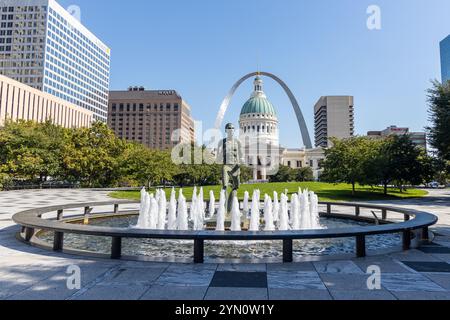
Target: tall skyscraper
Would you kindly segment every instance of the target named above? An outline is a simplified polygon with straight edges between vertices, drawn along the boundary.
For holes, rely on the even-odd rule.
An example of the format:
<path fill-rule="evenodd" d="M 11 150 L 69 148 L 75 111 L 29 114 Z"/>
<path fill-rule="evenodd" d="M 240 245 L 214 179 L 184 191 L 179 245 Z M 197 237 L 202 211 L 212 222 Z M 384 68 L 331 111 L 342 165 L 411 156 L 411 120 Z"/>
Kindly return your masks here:
<path fill-rule="evenodd" d="M 441 41 L 440 45 L 441 65 L 442 77 L 442 81 L 443 83 L 450 80 L 450 35 L 445 38 L 445 39 Z"/>
<path fill-rule="evenodd" d="M 147 146 L 152 149 L 157 149 L 161 150 L 170 149 L 180 143 L 187 143 L 194 142 L 195 136 L 194 125 L 194 121 L 191 114 L 191 108 L 177 92 L 172 90 L 146 90 L 142 87 L 131 87 L 126 91 L 111 91 L 109 98 L 109 109 L 108 124 L 118 137 L 131 141 L 135 141 Z M 174 132 L 179 132 L 178 138 L 174 136 Z"/>
<path fill-rule="evenodd" d="M 325 148 L 330 147 L 330 138 L 334 137 L 340 139 L 349 138 L 354 136 L 354 98 L 351 96 L 324 96 L 319 99 L 314 108 L 315 114 L 315 141 L 316 147 L 321 147 Z"/>
<path fill-rule="evenodd" d="M 4 75 L 39 90 L 43 91 L 88 110 L 94 112 L 94 119 L 106 122 L 107 118 L 110 68 L 110 49 L 54 0 L 0 0 L 0 74 Z"/>

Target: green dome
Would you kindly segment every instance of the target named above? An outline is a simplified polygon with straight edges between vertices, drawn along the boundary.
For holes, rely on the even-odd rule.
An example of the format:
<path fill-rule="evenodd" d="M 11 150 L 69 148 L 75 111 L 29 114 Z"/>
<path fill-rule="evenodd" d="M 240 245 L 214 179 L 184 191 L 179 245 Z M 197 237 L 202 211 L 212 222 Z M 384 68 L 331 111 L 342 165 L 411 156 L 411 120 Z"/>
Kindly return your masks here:
<path fill-rule="evenodd" d="M 277 116 L 275 109 L 271 102 L 266 98 L 261 96 L 255 96 L 257 97 L 253 97 L 244 104 L 243 109 L 242 107 L 241 115 L 252 114 L 265 114 L 273 116 Z"/>

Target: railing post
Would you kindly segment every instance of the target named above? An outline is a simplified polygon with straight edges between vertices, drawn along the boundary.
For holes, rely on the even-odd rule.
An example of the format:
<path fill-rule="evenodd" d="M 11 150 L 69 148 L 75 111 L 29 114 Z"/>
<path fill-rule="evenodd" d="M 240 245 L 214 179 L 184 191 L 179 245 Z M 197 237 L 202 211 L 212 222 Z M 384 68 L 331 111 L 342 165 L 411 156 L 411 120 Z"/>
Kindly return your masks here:
<path fill-rule="evenodd" d="M 386 209 L 382 209 L 382 220 L 384 220 L 382 221 L 387 220 L 387 210 Z"/>
<path fill-rule="evenodd" d="M 327 213 L 329 216 L 332 212 L 331 204 L 327 204 Z"/>
<path fill-rule="evenodd" d="M 283 262 L 286 263 L 292 263 L 293 261 L 293 240 L 291 239 L 284 239 L 283 242 Z"/>
<path fill-rule="evenodd" d="M 25 230 L 25 240 L 26 242 L 30 242 L 30 241 L 34 235 L 35 230 L 33 229 L 35 228 L 26 227 Z"/>
<path fill-rule="evenodd" d="M 403 250 L 405 251 L 410 250 L 411 246 L 411 232 L 408 228 L 408 230 L 403 231 L 403 238 L 402 236 L 403 242 Z"/>
<path fill-rule="evenodd" d="M 53 250 L 58 252 L 63 250 L 64 233 L 60 232 L 54 232 Z"/>
<path fill-rule="evenodd" d="M 57 220 L 59 221 L 63 219 L 63 212 L 65 212 L 61 209 L 62 210 L 58 210 L 57 213 Z"/>
<path fill-rule="evenodd" d="M 118 214 L 119 212 L 119 204 L 114 204 L 114 214 Z"/>
<path fill-rule="evenodd" d="M 202 239 L 195 239 L 194 242 L 194 263 L 199 264 L 205 263 L 204 262 L 204 240 Z"/>
<path fill-rule="evenodd" d="M 89 216 L 92 211 L 92 208 L 91 208 L 88 206 L 84 208 L 84 219 L 83 223 L 84 225 L 88 225 L 89 223 Z"/>
<path fill-rule="evenodd" d="M 427 242 L 429 242 L 430 238 L 429 240 L 429 229 L 428 227 L 424 227 L 422 230 L 422 241 Z"/>
<path fill-rule="evenodd" d="M 122 248 L 122 238 L 120 237 L 112 237 L 111 254 L 111 259 L 120 259 L 122 254 L 121 252 Z"/>
<path fill-rule="evenodd" d="M 357 258 L 361 258 L 366 257 L 366 239 L 364 235 L 360 235 L 356 237 L 356 252 Z"/>
<path fill-rule="evenodd" d="M 355 208 L 355 213 L 358 218 L 360 215 L 360 208 L 361 207 L 357 206 Z"/>

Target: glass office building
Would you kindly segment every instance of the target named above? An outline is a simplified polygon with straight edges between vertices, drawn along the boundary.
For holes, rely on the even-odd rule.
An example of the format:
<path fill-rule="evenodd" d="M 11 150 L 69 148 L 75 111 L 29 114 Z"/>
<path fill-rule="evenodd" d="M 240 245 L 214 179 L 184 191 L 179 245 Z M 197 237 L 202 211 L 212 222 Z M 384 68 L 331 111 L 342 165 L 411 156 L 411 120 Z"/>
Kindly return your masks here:
<path fill-rule="evenodd" d="M 450 34 L 448 37 L 441 41 L 440 45 L 441 57 L 441 62 L 442 78 L 442 82 L 445 82 L 450 80 Z"/>
<path fill-rule="evenodd" d="M 6 76 L 84 108 L 94 113 L 94 119 L 106 122 L 107 118 L 110 68 L 110 49 L 54 0 L 0 0 L 0 73 Z"/>

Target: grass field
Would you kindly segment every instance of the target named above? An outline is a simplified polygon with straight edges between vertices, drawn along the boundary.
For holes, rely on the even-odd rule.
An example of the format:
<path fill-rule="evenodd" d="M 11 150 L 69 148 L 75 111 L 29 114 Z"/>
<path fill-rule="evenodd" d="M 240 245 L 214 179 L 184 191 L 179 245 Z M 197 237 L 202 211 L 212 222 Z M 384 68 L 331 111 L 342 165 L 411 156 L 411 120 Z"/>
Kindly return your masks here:
<path fill-rule="evenodd" d="M 298 192 L 299 188 L 304 189 L 308 189 L 315 192 L 319 197 L 321 201 L 359 201 L 382 200 L 399 200 L 409 198 L 418 198 L 426 196 L 428 194 L 425 190 L 411 189 L 401 194 L 397 189 L 390 189 L 387 196 L 384 195 L 382 188 L 358 187 L 355 195 L 353 197 L 351 185 L 343 184 L 331 184 L 315 182 L 303 182 L 301 183 L 270 183 L 250 185 L 242 185 L 238 195 L 241 200 L 245 191 L 250 191 L 250 197 L 254 189 L 260 189 L 263 197 L 266 193 L 272 196 L 274 191 L 281 193 L 287 190 L 289 194 Z M 140 195 L 138 191 L 121 191 L 117 192 L 112 192 L 109 196 L 119 199 L 126 199 L 139 200 Z M 205 201 L 209 199 L 210 189 L 214 192 L 216 198 L 218 200 L 221 186 L 209 186 L 204 188 Z M 183 188 L 183 193 L 189 201 L 190 200 L 194 189 L 190 187 L 188 188 Z M 170 196 L 171 188 L 166 189 L 167 196 Z M 154 190 L 149 191 L 154 193 Z"/>

